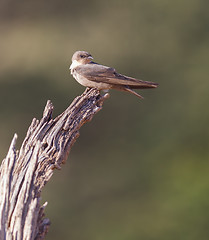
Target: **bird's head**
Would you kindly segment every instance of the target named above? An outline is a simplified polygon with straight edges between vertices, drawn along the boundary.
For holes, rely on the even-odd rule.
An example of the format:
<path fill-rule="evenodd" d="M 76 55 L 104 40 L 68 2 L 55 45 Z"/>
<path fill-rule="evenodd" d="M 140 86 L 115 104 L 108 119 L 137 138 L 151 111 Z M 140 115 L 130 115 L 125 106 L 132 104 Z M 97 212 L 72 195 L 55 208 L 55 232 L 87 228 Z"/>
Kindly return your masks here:
<path fill-rule="evenodd" d="M 70 67 L 70 69 L 72 69 L 80 65 L 87 64 L 91 62 L 93 58 L 90 53 L 89 53 L 85 51 L 77 51 L 73 54 L 72 59 L 72 63 Z"/>

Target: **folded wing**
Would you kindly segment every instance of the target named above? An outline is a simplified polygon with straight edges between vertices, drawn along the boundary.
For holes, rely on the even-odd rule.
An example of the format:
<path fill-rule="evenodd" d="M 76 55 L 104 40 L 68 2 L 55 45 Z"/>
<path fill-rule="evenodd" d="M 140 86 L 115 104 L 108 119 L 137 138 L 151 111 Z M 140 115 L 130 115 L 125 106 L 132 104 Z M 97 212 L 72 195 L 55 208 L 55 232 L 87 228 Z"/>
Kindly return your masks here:
<path fill-rule="evenodd" d="M 121 85 L 128 86 L 131 88 L 139 89 L 144 88 L 156 88 L 158 84 L 151 82 L 139 80 L 134 78 L 130 77 L 117 73 L 115 69 L 98 64 L 94 63 L 90 63 L 90 64 L 83 65 L 76 67 L 76 72 L 81 75 L 87 78 L 88 80 L 98 82 L 102 82 L 115 85 Z"/>

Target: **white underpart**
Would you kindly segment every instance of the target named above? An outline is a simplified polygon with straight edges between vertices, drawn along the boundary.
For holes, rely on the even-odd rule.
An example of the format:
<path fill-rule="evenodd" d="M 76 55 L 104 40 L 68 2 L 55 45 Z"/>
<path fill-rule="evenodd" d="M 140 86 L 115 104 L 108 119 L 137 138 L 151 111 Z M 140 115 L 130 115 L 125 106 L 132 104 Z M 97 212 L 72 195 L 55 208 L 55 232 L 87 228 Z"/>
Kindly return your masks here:
<path fill-rule="evenodd" d="M 86 87 L 95 88 L 100 89 L 98 90 L 103 90 L 107 89 L 107 90 L 111 88 L 111 85 L 106 83 L 100 82 L 91 81 L 89 80 L 85 77 L 80 74 L 79 74 L 75 71 L 73 71 L 76 67 L 81 65 L 83 64 L 77 61 L 78 60 L 73 60 L 71 65 L 70 66 L 71 73 L 73 76 L 77 81 L 78 82 L 82 85 Z"/>
<path fill-rule="evenodd" d="M 73 60 L 71 66 L 70 64 L 70 68 L 69 68 L 71 71 L 71 73 L 73 69 L 80 65 L 81 65 L 83 64 L 77 61 L 78 60 Z"/>

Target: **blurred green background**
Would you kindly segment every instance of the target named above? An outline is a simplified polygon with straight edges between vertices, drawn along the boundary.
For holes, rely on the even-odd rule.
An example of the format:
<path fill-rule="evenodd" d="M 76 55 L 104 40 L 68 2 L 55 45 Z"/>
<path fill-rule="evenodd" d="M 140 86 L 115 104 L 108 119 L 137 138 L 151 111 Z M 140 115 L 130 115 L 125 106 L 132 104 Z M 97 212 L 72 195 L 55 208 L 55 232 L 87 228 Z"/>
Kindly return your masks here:
<path fill-rule="evenodd" d="M 209 238 L 209 109 L 209 64 L 209 2 L 205 0 L 180 0 L 173 1 L 157 0 L 121 0 L 103 1 L 99 0 L 51 1 L 1 0 L 0 6 L 0 159 L 5 158 L 12 136 L 16 131 L 19 135 L 17 148 L 19 148 L 33 117 L 40 119 L 47 100 L 51 99 L 55 107 L 54 117 L 60 114 L 84 88 L 73 79 L 68 70 L 72 54 L 77 50 L 88 50 L 97 62 L 114 67 L 118 72 L 145 80 L 160 83 L 159 89 L 138 91 L 146 98 L 142 100 L 127 93 L 111 91 L 111 97 L 106 101 L 102 110 L 87 124 L 81 130 L 81 136 L 73 147 L 67 162 L 60 171 L 56 171 L 52 179 L 46 186 L 42 195 L 42 202 L 49 201 L 45 214 L 52 222 L 47 239 L 102 240 L 153 240 L 194 240 L 198 239 L 205 240 Z"/>

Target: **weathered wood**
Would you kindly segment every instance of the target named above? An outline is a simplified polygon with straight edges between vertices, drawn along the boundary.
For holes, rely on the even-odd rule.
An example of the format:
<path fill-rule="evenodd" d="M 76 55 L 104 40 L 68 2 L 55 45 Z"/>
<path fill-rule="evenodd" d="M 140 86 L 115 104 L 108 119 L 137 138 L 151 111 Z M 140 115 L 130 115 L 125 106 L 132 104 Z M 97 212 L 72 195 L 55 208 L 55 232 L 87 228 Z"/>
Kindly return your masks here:
<path fill-rule="evenodd" d="M 49 227 L 50 223 L 49 219 L 44 218 L 44 209 L 47 203 L 42 206 L 40 204 L 40 197 L 41 191 L 45 184 L 49 181 L 53 174 L 53 169 L 60 169 L 62 164 L 66 161 L 70 150 L 72 146 L 75 142 L 79 135 L 79 130 L 84 123 L 91 120 L 94 115 L 101 109 L 104 101 L 109 95 L 101 96 L 98 90 L 92 89 L 86 89 L 84 93 L 80 96 L 76 97 L 72 103 L 64 112 L 54 119 L 52 119 L 53 106 L 50 100 L 47 103 L 41 121 L 34 118 L 28 130 L 19 152 L 15 150 L 17 135 L 15 134 L 6 157 L 2 162 L 0 169 L 0 240 L 5 240 L 16 239 L 14 240 L 44 239 Z"/>

